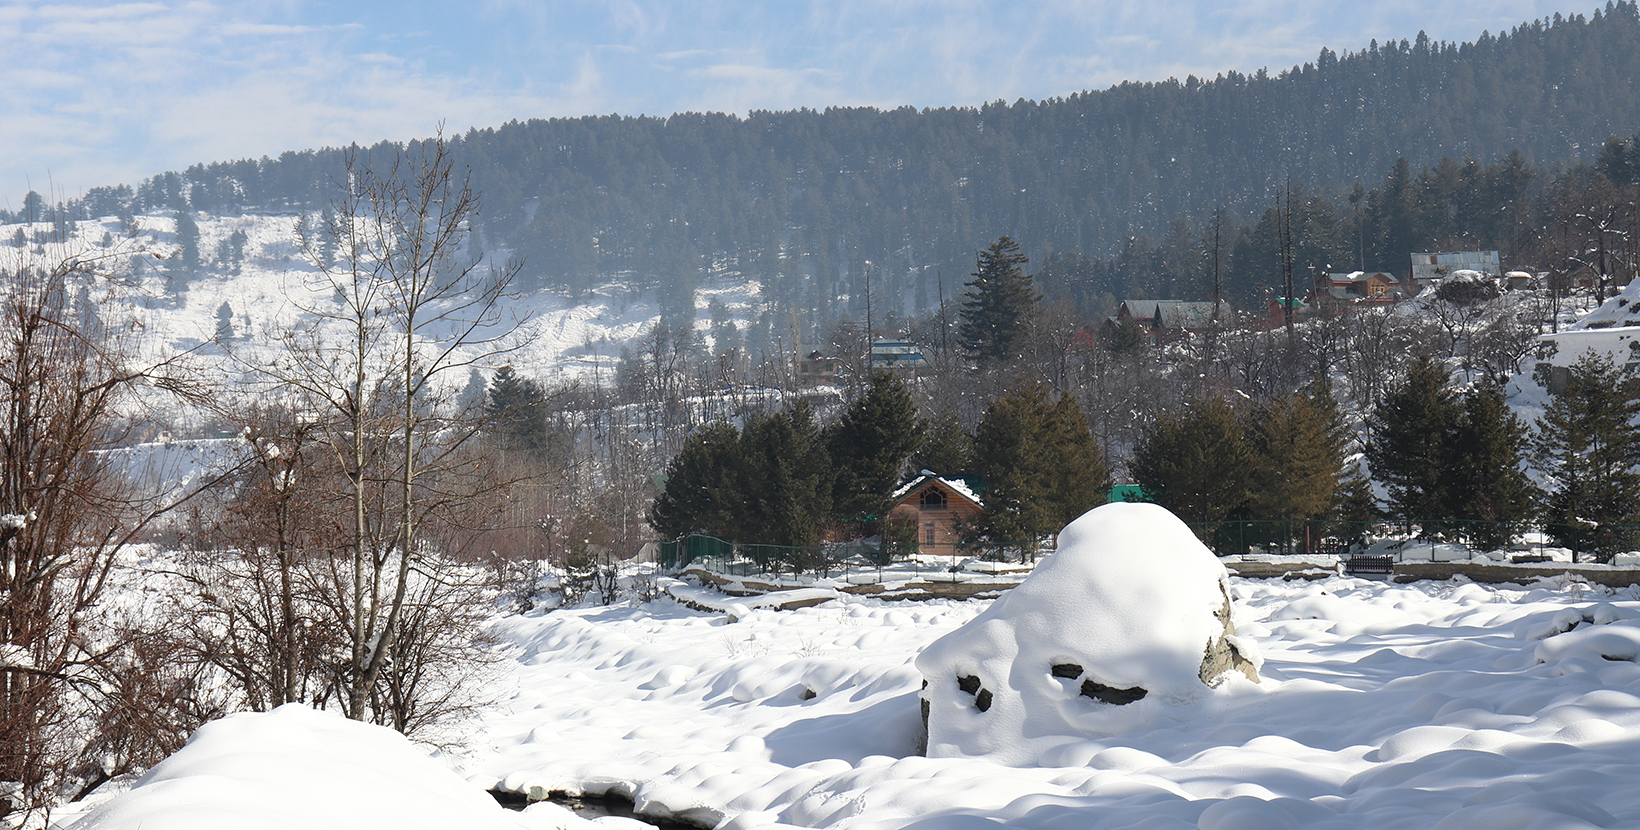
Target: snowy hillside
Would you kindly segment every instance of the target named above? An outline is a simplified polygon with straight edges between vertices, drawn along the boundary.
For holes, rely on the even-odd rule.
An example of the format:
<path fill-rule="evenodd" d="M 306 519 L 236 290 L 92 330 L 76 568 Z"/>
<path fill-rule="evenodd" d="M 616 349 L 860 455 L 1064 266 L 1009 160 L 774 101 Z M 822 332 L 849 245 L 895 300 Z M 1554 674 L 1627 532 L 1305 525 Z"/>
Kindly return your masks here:
<path fill-rule="evenodd" d="M 175 278 L 180 254 L 175 217 L 137 216 L 134 237 L 115 216 L 76 224 L 67 243 L 17 248 L 15 238 L 20 233 L 29 238 L 52 231 L 48 223 L 0 226 L 0 246 L 49 263 L 57 252 L 122 250 L 118 272 L 133 279 L 132 300 L 140 306 L 150 359 L 193 348 L 230 378 L 269 360 L 281 335 L 319 325 L 319 317 L 338 308 L 320 272 L 303 251 L 296 232 L 297 217 L 288 215 L 197 216 L 202 264 L 196 277 L 181 283 Z M 576 299 L 546 290 L 525 294 L 506 304 L 508 314 L 528 321 L 529 342 L 506 359 L 525 374 L 553 383 L 602 375 L 607 383 L 621 349 L 659 319 L 659 309 L 652 295 L 636 296 L 623 284 L 609 282 Z M 705 310 L 715 300 L 723 305 L 731 319 L 746 320 L 760 303 L 758 284 L 727 278 L 696 292 L 697 329 L 710 346 Z M 218 258 L 234 232 L 245 234 L 243 260 L 237 263 Z"/>

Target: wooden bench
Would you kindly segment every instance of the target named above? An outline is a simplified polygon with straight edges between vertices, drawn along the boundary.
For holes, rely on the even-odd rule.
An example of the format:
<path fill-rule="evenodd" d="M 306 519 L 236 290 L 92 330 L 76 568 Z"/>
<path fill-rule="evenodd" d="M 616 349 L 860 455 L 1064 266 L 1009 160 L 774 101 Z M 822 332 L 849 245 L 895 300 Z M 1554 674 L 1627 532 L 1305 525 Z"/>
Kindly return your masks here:
<path fill-rule="evenodd" d="M 1353 556 L 1344 560 L 1344 569 L 1346 574 L 1392 574 L 1394 570 L 1394 560 L 1392 556 Z"/>

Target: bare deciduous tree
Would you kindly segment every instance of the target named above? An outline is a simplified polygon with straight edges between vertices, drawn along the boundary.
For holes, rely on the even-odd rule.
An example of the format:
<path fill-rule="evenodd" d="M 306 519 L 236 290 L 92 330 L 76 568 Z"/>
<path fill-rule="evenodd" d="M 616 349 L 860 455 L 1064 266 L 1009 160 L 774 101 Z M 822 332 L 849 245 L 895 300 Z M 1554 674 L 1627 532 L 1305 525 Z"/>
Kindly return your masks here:
<path fill-rule="evenodd" d="M 102 451 L 121 444 L 126 407 L 141 403 L 136 391 L 200 398 L 198 382 L 183 369 L 183 355 L 151 366 L 138 361 L 135 319 L 121 319 L 119 309 L 131 309 L 128 285 L 111 279 L 106 267 L 133 251 L 117 249 L 84 256 L 62 251 L 48 260 L 22 250 L 0 268 L 0 821 L 45 810 L 73 781 L 91 737 L 102 740 L 114 765 L 150 764 L 167 749 L 164 741 L 148 741 L 117 721 L 147 704 L 124 697 L 144 690 L 112 683 L 137 643 L 99 617 L 99 600 L 115 568 L 117 551 L 178 504 L 178 494 L 143 494 Z"/>
<path fill-rule="evenodd" d="M 298 303 L 319 324 L 284 333 L 282 357 L 258 368 L 269 381 L 269 393 L 316 425 L 313 438 L 327 451 L 333 475 L 297 485 L 333 489 L 329 494 L 345 507 L 332 533 L 346 541 L 312 562 L 321 602 L 314 622 L 341 633 L 343 655 L 320 699 L 336 703 L 349 718 L 374 720 L 411 732 L 461 707 L 452 693 L 465 660 L 481 662 L 469 608 L 475 587 L 448 566 L 474 503 L 511 483 L 480 451 L 482 421 L 454 404 L 460 381 L 474 366 L 495 362 L 527 341 L 523 321 L 509 316 L 507 302 L 517 265 L 502 267 L 470 254 L 466 244 L 479 200 L 454 167 L 442 135 L 383 158 L 353 155 L 322 235 L 331 244 L 309 251 L 317 270 Z"/>

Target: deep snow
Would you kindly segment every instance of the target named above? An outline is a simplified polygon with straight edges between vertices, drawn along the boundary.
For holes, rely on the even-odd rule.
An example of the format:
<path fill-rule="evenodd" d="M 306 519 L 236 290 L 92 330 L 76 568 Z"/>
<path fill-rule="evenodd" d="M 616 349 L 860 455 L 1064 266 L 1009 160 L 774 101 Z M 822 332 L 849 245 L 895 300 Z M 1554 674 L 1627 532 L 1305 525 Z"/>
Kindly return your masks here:
<path fill-rule="evenodd" d="M 1640 828 L 1640 665 L 1640 588 L 1613 593 L 1560 578 L 1528 588 L 1450 582 L 1397 585 L 1338 577 L 1308 583 L 1231 579 L 1238 629 L 1264 654 L 1260 683 L 1229 683 L 1179 719 L 1161 718 L 1142 729 L 1065 745 L 1044 766 L 1008 767 L 987 760 L 919 756 L 918 674 L 910 663 L 924 646 L 984 611 L 989 601 L 890 602 L 846 596 L 820 606 L 785 612 L 753 609 L 731 624 L 723 613 L 691 611 L 671 599 L 505 617 L 495 628 L 516 654 L 513 700 L 481 724 L 459 766 L 473 789 L 630 793 L 643 809 L 722 826 L 1125 828 Z M 81 827 L 189 827 L 164 818 L 195 802 L 201 816 L 229 816 L 234 803 L 350 805 L 304 818 L 302 827 L 418 827 L 409 818 L 444 787 L 389 785 L 376 772 L 410 764 L 402 741 L 349 739 L 360 754 L 343 764 L 321 743 L 246 728 L 231 741 L 195 739 L 193 760 L 158 769 L 116 808 L 121 821 Z M 175 781 L 178 767 L 232 789 L 225 794 Z M 371 822 L 353 804 L 379 805 L 388 798 L 402 804 Z M 567 815 L 543 804 L 522 818 L 552 825 Z M 499 820 L 475 799 L 470 827 Z M 155 786 L 191 795 L 134 797 Z"/>

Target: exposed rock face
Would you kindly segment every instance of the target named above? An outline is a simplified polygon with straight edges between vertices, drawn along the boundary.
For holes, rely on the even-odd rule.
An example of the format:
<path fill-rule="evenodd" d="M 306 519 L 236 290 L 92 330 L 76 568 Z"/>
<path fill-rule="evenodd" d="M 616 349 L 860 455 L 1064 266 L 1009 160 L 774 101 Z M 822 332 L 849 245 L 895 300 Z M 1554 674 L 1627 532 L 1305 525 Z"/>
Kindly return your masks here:
<path fill-rule="evenodd" d="M 1208 641 L 1198 676 L 1204 684 L 1214 688 L 1223 681 L 1225 675 L 1233 671 L 1241 673 L 1255 683 L 1259 681 L 1256 662 L 1241 652 L 1237 644 L 1232 614 L 1233 607 L 1226 586 L 1221 584 L 1223 603 L 1215 613 L 1215 617 L 1223 623 L 1222 635 Z"/>
<path fill-rule="evenodd" d="M 1257 657 L 1235 636 L 1226 570 L 1179 519 L 1156 505 L 1122 504 L 1097 507 L 1062 531 L 1058 551 L 1043 561 L 1032 576 L 966 625 L 933 643 L 916 662 L 926 681 L 922 695 L 931 756 L 984 756 L 1003 763 L 1032 764 L 1044 752 L 1065 744 L 1127 731 L 1164 713 L 1173 718 L 1188 717 L 1192 704 L 1234 676 L 1257 682 Z"/>

